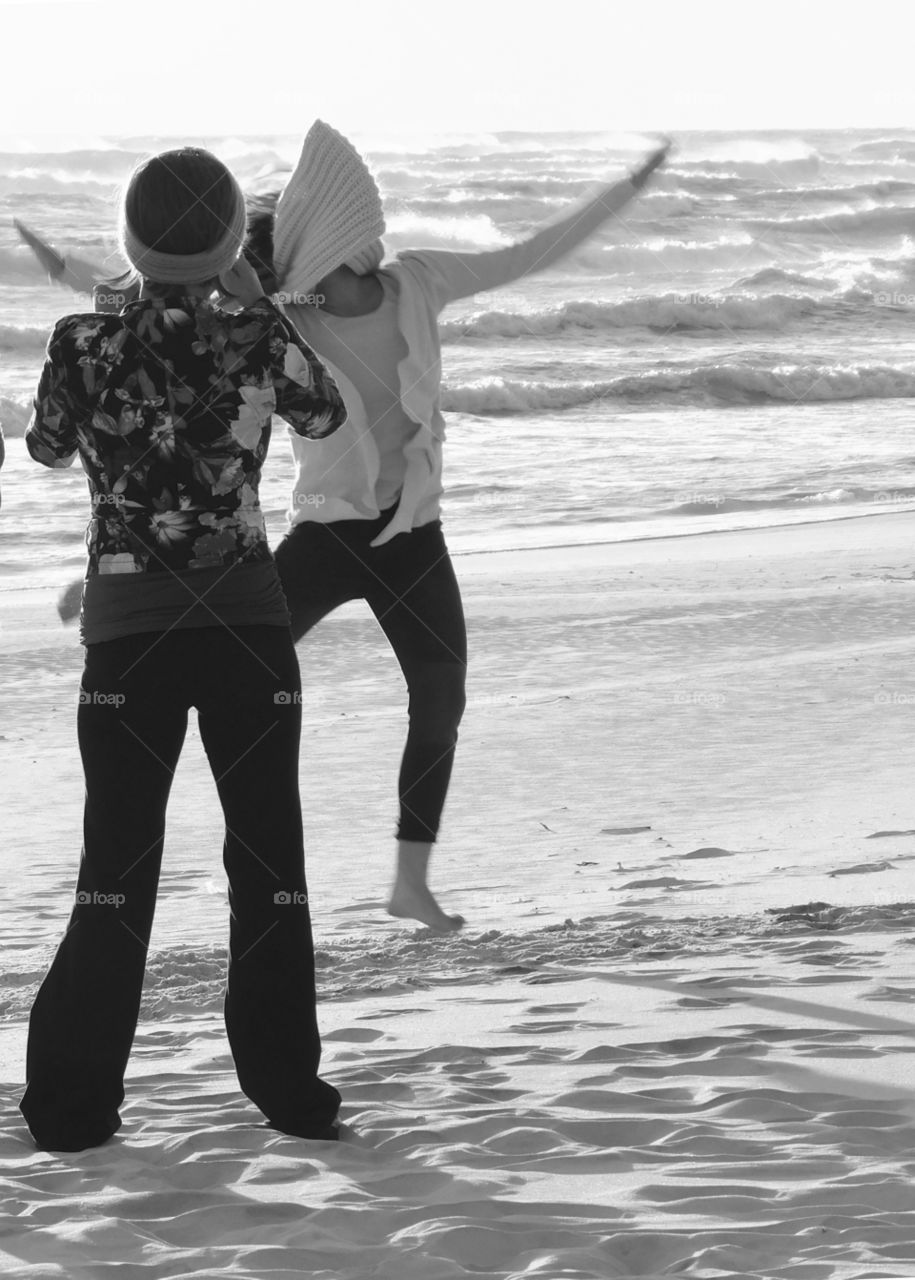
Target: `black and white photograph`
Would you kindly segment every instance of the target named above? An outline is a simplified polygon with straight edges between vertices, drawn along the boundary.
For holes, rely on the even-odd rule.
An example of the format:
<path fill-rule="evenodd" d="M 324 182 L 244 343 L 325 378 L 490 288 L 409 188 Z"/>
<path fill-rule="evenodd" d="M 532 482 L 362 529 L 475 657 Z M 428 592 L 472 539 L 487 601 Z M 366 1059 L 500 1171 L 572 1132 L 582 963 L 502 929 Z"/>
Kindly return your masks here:
<path fill-rule="evenodd" d="M 735 1280 L 915 1280 L 915 6 L 903 0 L 656 4 L 276 0 L 0 0 L 0 1250 L 2 1280 Z"/>

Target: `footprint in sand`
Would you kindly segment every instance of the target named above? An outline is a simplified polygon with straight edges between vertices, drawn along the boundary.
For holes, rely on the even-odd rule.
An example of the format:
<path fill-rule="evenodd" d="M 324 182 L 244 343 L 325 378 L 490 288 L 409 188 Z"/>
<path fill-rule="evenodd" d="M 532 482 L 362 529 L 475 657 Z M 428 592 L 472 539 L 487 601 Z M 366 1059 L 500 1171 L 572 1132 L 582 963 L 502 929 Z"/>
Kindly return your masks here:
<path fill-rule="evenodd" d="M 845 868 L 840 868 L 828 873 L 831 878 L 843 875 L 862 874 L 866 874 L 889 870 L 896 870 L 895 866 L 887 861 L 877 863 L 872 863 L 858 864 L 854 866 Z"/>
<path fill-rule="evenodd" d="M 706 859 L 737 856 L 742 851 L 730 851 L 722 848 L 714 847 L 703 847 L 691 851 L 681 855 L 675 855 L 679 858 L 684 859 Z"/>
<path fill-rule="evenodd" d="M 628 882 L 622 886 L 622 889 L 669 888 L 693 888 L 706 887 L 705 882 L 684 881 L 672 876 L 663 876 L 655 878 Z"/>
<path fill-rule="evenodd" d="M 575 1024 L 566 1021 L 548 1022 L 533 1022 L 516 1024 L 507 1027 L 509 1031 L 518 1034 L 535 1034 L 540 1035 L 553 1034 L 570 1030 Z"/>
<path fill-rule="evenodd" d="M 794 915 L 807 916 L 825 911 L 840 910 L 825 902 L 817 901 L 804 904 L 795 905 L 784 908 L 776 908 L 766 909 L 765 914 L 774 915 L 784 918 Z"/>
<path fill-rule="evenodd" d="M 686 1009 L 707 1009 L 726 1008 L 729 1004 L 736 1003 L 737 997 L 729 998 L 706 998 L 695 996 L 680 997 L 673 1002 L 674 1006 Z"/>
<path fill-rule="evenodd" d="M 376 1040 L 383 1037 L 384 1033 L 376 1029 L 368 1028 L 346 1027 L 334 1031 L 322 1033 L 322 1041 L 338 1041 L 364 1043 Z"/>
<path fill-rule="evenodd" d="M 573 1002 L 569 1003 L 562 1003 L 543 1005 L 528 1006 L 525 1012 L 529 1014 L 554 1014 L 563 1013 L 569 1011 L 574 1011 L 583 1007 L 586 1002 Z"/>

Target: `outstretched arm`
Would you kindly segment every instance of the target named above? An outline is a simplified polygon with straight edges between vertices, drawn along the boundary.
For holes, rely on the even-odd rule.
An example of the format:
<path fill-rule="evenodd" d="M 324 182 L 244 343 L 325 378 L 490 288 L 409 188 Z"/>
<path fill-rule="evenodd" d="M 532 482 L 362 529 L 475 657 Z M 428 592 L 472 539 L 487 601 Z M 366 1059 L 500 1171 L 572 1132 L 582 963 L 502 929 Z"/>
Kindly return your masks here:
<path fill-rule="evenodd" d="M 131 271 L 114 280 L 107 279 L 103 268 L 89 261 L 72 254 L 61 255 L 46 241 L 17 219 L 13 221 L 21 238 L 32 250 L 41 265 L 51 279 L 70 288 L 75 292 L 92 296 L 94 310 L 102 312 L 117 312 L 136 295 Z"/>
<path fill-rule="evenodd" d="M 616 216 L 643 187 L 652 173 L 664 162 L 670 147 L 670 142 L 649 155 L 628 179 L 600 188 L 594 195 L 541 226 L 533 235 L 512 245 L 484 252 L 458 252 L 443 250 L 424 250 L 408 251 L 401 256 L 418 259 L 432 275 L 439 309 L 457 299 L 502 286 L 523 276 L 548 268 L 589 238 L 602 225 Z"/>

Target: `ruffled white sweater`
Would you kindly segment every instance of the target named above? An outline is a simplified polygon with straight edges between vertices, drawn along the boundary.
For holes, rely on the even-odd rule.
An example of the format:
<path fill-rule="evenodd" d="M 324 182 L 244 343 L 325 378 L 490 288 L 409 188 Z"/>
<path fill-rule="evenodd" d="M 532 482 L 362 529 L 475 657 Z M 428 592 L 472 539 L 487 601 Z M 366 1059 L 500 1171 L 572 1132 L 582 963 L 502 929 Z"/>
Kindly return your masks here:
<path fill-rule="evenodd" d="M 417 429 L 404 444 L 405 470 L 403 488 L 394 515 L 372 545 L 379 545 L 399 534 L 439 518 L 442 489 L 442 449 L 446 425 L 440 409 L 441 365 L 438 316 L 450 302 L 498 287 L 551 266 L 618 214 L 637 192 L 629 180 L 607 186 L 520 242 L 490 251 L 407 250 L 383 268 L 395 278 L 399 290 L 398 323 L 408 351 L 398 366 L 401 405 Z M 362 399 L 352 382 L 331 361 L 325 360 L 345 400 L 349 421 L 327 439 L 314 441 L 290 434 L 296 462 L 296 478 L 289 515 L 291 525 L 308 519 L 325 523 L 348 519 L 376 519 L 380 514 L 376 496 L 380 459 Z M 322 357 L 322 329 L 314 308 L 288 304 L 285 311 L 309 345 Z"/>

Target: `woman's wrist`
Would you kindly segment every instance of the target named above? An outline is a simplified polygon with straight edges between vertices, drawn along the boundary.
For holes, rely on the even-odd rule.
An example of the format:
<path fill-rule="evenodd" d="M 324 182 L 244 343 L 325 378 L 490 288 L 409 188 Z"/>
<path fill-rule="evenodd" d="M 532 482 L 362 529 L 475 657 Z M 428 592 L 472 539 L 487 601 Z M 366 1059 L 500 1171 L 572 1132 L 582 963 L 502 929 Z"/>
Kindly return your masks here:
<path fill-rule="evenodd" d="M 637 191 L 643 188 L 652 174 L 664 163 L 670 149 L 671 144 L 669 140 L 649 155 L 640 167 L 630 175 L 629 181 Z"/>

